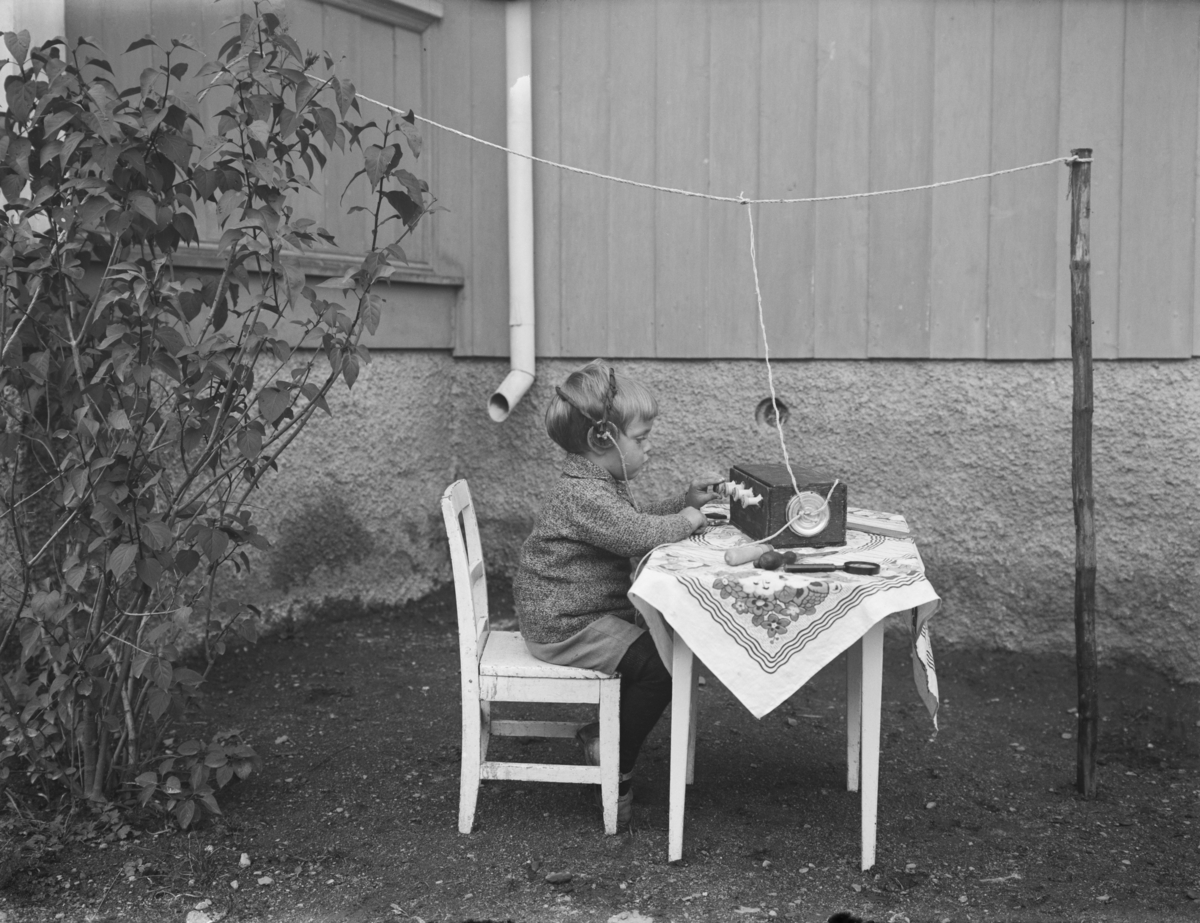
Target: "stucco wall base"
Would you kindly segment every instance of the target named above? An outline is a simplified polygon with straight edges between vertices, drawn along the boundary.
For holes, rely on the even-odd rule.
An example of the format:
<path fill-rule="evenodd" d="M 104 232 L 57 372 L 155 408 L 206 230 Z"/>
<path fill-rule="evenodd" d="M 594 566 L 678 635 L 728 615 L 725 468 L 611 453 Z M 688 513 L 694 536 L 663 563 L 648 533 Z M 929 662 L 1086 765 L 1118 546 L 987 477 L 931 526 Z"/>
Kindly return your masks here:
<path fill-rule="evenodd" d="M 944 602 L 932 625 L 936 644 L 1032 651 L 1073 651 L 1074 524 L 1071 497 L 1071 368 L 1069 362 L 774 362 L 777 393 L 791 411 L 784 430 L 793 461 L 838 475 L 848 483 L 850 504 L 900 512 L 912 523 L 931 580 Z M 324 598 L 359 598 L 365 603 L 397 603 L 414 598 L 451 579 L 438 503 L 441 492 L 455 477 L 467 477 L 475 494 L 490 572 L 512 573 L 544 492 L 556 477 L 562 454 L 544 435 L 542 418 L 553 389 L 579 362 L 541 361 L 533 389 L 502 425 L 488 419 L 487 398 L 508 367 L 502 361 L 456 360 L 444 352 L 377 352 L 351 391 L 335 391 L 332 417 L 319 419 L 282 461 L 281 471 L 257 497 L 255 515 L 275 546 L 254 559 L 251 573 L 224 587 L 262 605 L 273 618 L 310 610 Z M 1180 681 L 1200 681 L 1200 363 L 1190 362 L 1106 362 L 1095 366 L 1094 456 L 1097 540 L 1097 635 L 1102 657 L 1130 655 L 1151 660 Z M 619 374 L 639 377 L 660 396 L 651 464 L 633 486 L 645 498 L 679 491 L 690 473 L 781 458 L 776 433 L 755 423 L 754 408 L 769 392 L 762 362 L 631 361 L 618 363 Z"/>
<path fill-rule="evenodd" d="M 843 477 L 853 505 L 902 512 L 913 525 L 931 580 L 944 602 L 932 628 L 938 643 L 1030 651 L 1073 651 L 1074 524 L 1071 497 L 1071 371 L 1070 362 L 805 362 L 774 363 L 777 394 L 791 411 L 784 430 L 793 460 Z M 545 437 L 541 418 L 554 388 L 578 362 L 542 361 L 533 389 L 503 425 L 489 421 L 486 399 L 507 368 L 501 361 L 455 360 L 441 352 L 378 353 L 351 393 L 338 392 L 332 419 L 321 421 L 291 455 L 262 498 L 260 513 L 277 542 L 245 587 L 274 609 L 328 596 L 357 596 L 368 602 L 412 599 L 450 578 L 437 499 L 454 477 L 467 477 L 476 497 L 490 570 L 511 573 L 546 487 L 556 478 L 562 452 Z M 1094 455 L 1098 567 L 1097 634 L 1102 656 L 1133 655 L 1152 660 L 1180 680 L 1200 681 L 1200 481 L 1195 463 L 1200 446 L 1200 363 L 1194 361 L 1098 363 L 1095 368 Z M 753 409 L 769 392 L 762 362 L 629 361 L 618 364 L 619 373 L 640 377 L 660 396 L 651 464 L 634 485 L 646 497 L 678 491 L 690 473 L 782 457 L 775 432 L 757 425 Z"/>

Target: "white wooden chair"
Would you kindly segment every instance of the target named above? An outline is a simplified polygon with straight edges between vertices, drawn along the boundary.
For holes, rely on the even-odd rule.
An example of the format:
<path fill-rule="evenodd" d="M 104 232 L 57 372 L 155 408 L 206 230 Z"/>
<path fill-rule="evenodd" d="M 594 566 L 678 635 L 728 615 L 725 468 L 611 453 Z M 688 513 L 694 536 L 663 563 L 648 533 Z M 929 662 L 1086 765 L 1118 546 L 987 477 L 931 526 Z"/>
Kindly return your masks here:
<path fill-rule="evenodd" d="M 462 750 L 460 784 L 459 831 L 466 834 L 472 830 L 480 782 L 486 779 L 600 784 L 605 833 L 616 834 L 619 762 L 619 677 L 595 671 L 549 664 L 532 657 L 518 631 L 492 631 L 489 624 L 485 571 L 475 510 L 465 479 L 453 482 L 442 495 L 442 508 L 449 543 L 457 605 L 460 648 L 462 712 Z M 574 738 L 579 723 L 559 721 L 492 720 L 492 701 L 589 703 L 599 705 L 600 743 L 600 766 L 526 763 L 487 760 L 491 736 L 550 737 Z"/>

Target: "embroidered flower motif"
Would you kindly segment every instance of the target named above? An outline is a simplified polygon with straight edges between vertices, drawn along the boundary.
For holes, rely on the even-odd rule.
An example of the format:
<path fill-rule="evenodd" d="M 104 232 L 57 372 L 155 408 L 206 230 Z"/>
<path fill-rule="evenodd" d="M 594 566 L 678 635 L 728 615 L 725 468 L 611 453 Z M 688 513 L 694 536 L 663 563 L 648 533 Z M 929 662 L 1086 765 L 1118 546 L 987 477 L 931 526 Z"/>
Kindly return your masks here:
<path fill-rule="evenodd" d="M 793 585 L 785 575 L 773 572 L 749 574 L 728 573 L 715 576 L 712 585 L 720 597 L 738 614 L 749 617 L 752 626 L 763 631 L 771 642 L 786 634 L 791 626 L 803 617 L 813 617 L 830 593 L 842 590 L 841 585 L 824 580 L 810 580 L 802 585 Z"/>

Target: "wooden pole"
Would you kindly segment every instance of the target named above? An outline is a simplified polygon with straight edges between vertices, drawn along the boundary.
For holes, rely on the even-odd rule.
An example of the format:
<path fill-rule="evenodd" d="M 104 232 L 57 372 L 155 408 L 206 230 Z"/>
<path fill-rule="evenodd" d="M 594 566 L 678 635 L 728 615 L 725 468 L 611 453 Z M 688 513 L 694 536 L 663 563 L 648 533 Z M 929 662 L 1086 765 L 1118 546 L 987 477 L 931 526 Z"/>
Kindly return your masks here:
<path fill-rule="evenodd" d="M 1078 698 L 1077 745 L 1077 789 L 1087 798 L 1095 797 L 1098 730 L 1097 662 L 1095 628 L 1095 591 L 1096 565 L 1092 471 L 1092 433 L 1093 401 L 1089 249 L 1091 148 L 1072 149 L 1075 159 L 1069 162 L 1070 171 L 1069 192 L 1071 202 L 1070 261 L 1072 315 L 1071 335 L 1073 370 L 1072 440 L 1072 489 L 1076 536 L 1074 613 L 1075 619 Z"/>

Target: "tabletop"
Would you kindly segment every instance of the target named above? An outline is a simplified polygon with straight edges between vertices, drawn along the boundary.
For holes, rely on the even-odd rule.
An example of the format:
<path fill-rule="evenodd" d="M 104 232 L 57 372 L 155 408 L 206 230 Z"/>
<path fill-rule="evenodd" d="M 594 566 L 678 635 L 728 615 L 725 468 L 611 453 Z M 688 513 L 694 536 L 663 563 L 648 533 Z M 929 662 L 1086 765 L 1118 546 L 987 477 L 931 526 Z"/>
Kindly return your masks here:
<path fill-rule="evenodd" d="M 937 678 L 927 622 L 941 602 L 926 576 L 915 540 L 848 529 L 844 545 L 816 548 L 791 548 L 803 562 L 869 561 L 880 565 L 878 575 L 866 576 L 841 572 L 800 574 L 756 569 L 752 563 L 731 568 L 723 562 L 725 549 L 752 541 L 735 526 L 721 523 L 685 540 L 657 548 L 644 560 L 628 595 L 644 618 L 666 666 L 672 663 L 673 630 L 683 638 L 700 661 L 759 719 L 794 694 L 808 680 L 890 614 L 903 614 L 911 631 L 914 683 L 936 727 L 938 706 Z"/>

